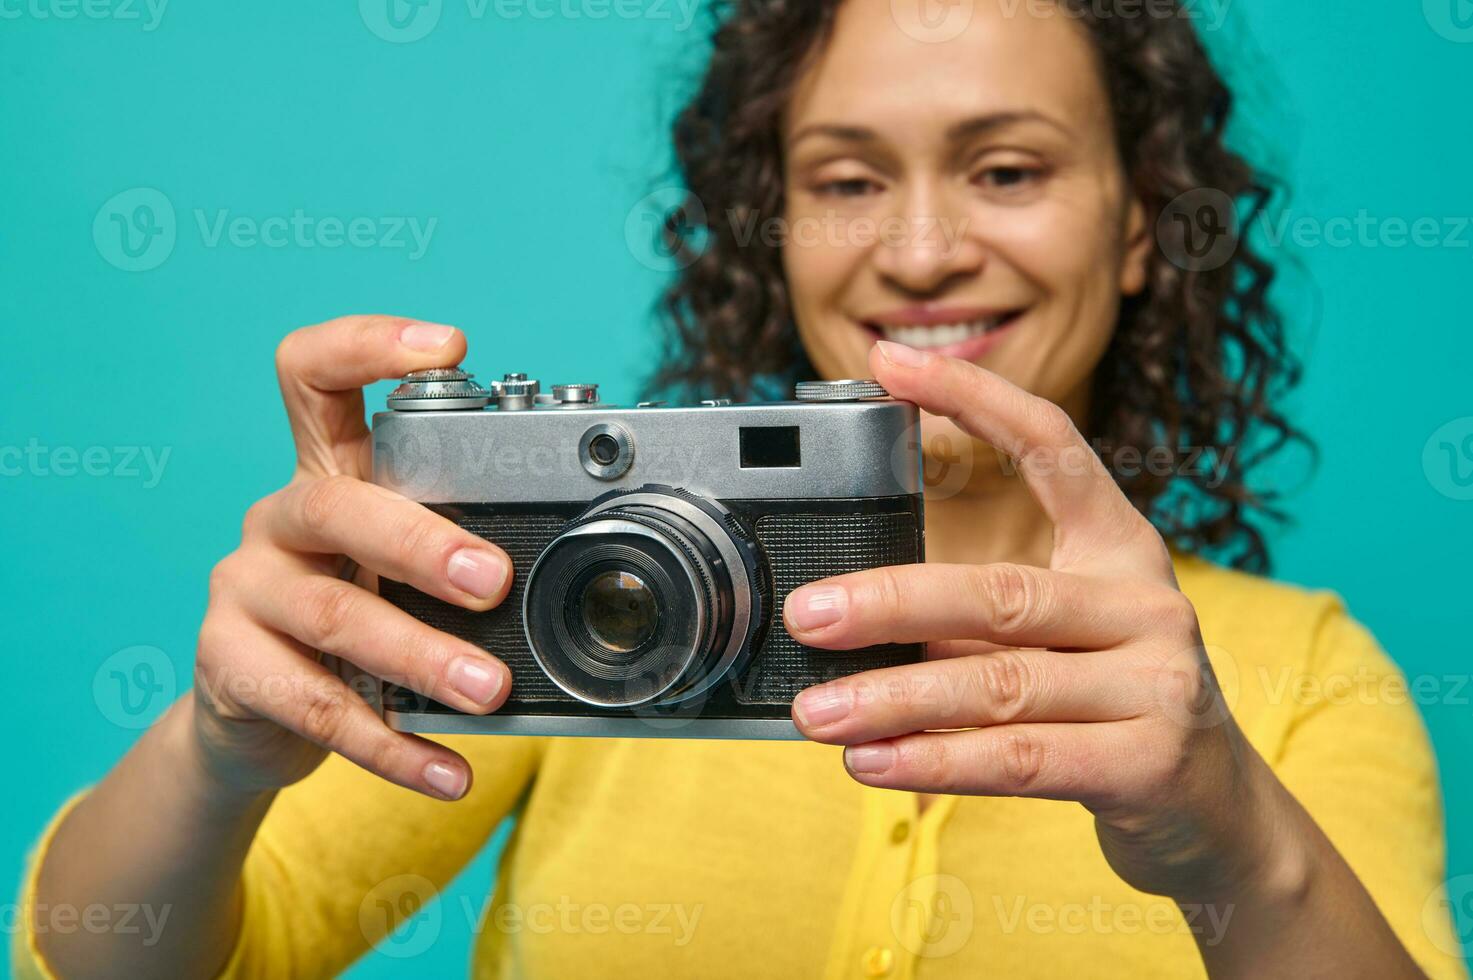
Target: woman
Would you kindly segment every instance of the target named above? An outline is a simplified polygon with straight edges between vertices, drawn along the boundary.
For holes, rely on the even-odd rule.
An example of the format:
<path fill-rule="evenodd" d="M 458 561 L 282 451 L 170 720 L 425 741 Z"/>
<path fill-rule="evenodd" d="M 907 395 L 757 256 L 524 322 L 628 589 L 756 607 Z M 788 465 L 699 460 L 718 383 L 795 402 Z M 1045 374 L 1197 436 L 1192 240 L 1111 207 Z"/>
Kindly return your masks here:
<path fill-rule="evenodd" d="M 1230 101 L 1184 16 L 1106 16 L 1095 6 L 978 2 L 961 21 L 930 22 L 883 0 L 743 0 L 720 27 L 705 84 L 675 127 L 684 177 L 712 220 L 671 237 L 688 264 L 667 298 L 678 346 L 661 379 L 736 394 L 782 375 L 872 376 L 927 411 L 928 472 L 952 469 L 928 500 L 928 563 L 810 584 L 785 602 L 784 627 L 817 649 L 925 640 L 929 661 L 810 688 L 793 707 L 807 744 L 459 738 L 440 744 L 388 731 L 311 653 L 335 653 L 374 673 L 423 676 L 426 690 L 468 712 L 495 711 L 511 680 L 493 655 L 421 625 L 335 573 L 342 556 L 473 610 L 505 599 L 515 574 L 503 552 L 419 507 L 365 484 L 362 384 L 465 359 L 466 337 L 450 327 L 387 317 L 351 317 L 291 333 L 277 358 L 299 458 L 295 479 L 247 513 L 240 549 L 217 566 L 198 650 L 197 684 L 95 789 L 65 811 L 48 834 L 27 900 L 39 906 L 139 903 L 170 915 L 151 945 L 120 931 L 33 932 L 17 945 L 21 969 L 74 975 L 321 975 L 342 968 L 463 866 L 526 794 L 472 962 L 476 976 L 1183 976 L 1462 976 L 1436 889 L 1443 875 L 1440 812 L 1430 748 L 1412 707 L 1296 697 L 1301 682 L 1396 669 L 1336 603 L 1192 558 L 1209 549 L 1251 569 L 1265 563 L 1243 448 L 1293 434 L 1271 401 L 1290 370 L 1263 260 L 1243 247 L 1217 270 L 1178 268 L 1154 236 L 1162 212 L 1184 191 L 1211 186 L 1258 207 L 1263 200 L 1249 168 L 1222 145 Z M 770 244 L 741 232 L 776 215 L 790 233 Z M 1153 445 L 1170 449 L 1171 471 L 1126 462 Z M 1177 465 L 1192 447 L 1220 447 L 1212 470 Z"/>

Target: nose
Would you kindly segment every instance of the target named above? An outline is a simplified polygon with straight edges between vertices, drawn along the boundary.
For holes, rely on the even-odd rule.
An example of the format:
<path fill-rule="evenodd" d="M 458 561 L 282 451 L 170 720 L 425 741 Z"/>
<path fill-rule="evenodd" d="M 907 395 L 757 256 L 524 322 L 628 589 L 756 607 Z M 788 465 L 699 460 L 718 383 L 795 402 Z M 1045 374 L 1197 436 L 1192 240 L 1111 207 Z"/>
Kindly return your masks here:
<path fill-rule="evenodd" d="M 985 250 L 971 231 L 966 208 L 950 201 L 949 196 L 928 187 L 916 187 L 899 199 L 897 208 L 883 220 L 873 258 L 874 265 L 881 276 L 905 293 L 926 294 L 939 292 L 955 281 L 975 277 L 985 267 Z"/>

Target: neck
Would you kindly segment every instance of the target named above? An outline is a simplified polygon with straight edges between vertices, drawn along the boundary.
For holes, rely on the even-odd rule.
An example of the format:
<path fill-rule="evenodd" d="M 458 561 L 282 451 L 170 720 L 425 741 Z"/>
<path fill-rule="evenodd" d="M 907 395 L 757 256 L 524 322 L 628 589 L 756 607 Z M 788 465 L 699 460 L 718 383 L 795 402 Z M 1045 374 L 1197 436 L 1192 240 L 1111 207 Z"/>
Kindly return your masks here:
<path fill-rule="evenodd" d="M 972 446 L 976 466 L 966 485 L 956 492 L 926 494 L 926 541 L 927 561 L 951 564 L 982 564 L 1008 562 L 1048 567 L 1052 555 L 1053 525 L 1033 497 L 1022 478 L 1013 467 L 1005 467 L 998 451 L 978 441 Z M 1090 391 L 1088 381 L 1059 401 L 1083 432 L 1088 411 Z"/>
<path fill-rule="evenodd" d="M 928 498 L 926 502 L 926 548 L 928 561 L 951 564 L 981 564 L 1011 562 L 1047 567 L 1052 549 L 1052 525 L 1026 488 L 1021 477 L 995 470 L 984 475 L 976 475 L 961 492 L 938 499 Z"/>

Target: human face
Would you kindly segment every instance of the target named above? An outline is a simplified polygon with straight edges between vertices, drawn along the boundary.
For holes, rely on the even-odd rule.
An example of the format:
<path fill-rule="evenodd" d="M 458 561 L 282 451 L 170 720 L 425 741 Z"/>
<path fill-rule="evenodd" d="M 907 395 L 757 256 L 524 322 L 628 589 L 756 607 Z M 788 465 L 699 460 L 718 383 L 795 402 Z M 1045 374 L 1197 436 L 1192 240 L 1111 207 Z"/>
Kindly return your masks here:
<path fill-rule="evenodd" d="M 1115 329 L 1122 296 L 1143 290 L 1148 246 L 1141 206 L 1130 191 L 1117 148 L 1107 92 L 1087 29 L 1059 9 L 977 0 L 965 31 L 944 43 L 909 37 L 886 0 L 847 0 L 838 12 L 834 33 L 801 75 L 783 123 L 787 235 L 782 254 L 797 329 L 816 370 L 825 378 L 867 376 L 867 355 L 876 340 L 889 339 L 972 361 L 1082 416 L 1087 407 L 1089 381 Z M 937 429 L 927 421 L 927 443 Z"/>

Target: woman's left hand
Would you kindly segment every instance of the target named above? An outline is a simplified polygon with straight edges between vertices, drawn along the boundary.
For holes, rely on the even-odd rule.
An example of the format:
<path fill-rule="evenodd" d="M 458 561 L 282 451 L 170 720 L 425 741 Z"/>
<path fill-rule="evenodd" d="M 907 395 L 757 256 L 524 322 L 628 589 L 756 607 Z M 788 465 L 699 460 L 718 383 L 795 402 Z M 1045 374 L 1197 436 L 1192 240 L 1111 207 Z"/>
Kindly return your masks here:
<path fill-rule="evenodd" d="M 848 650 L 883 643 L 928 643 L 926 662 L 854 675 L 806 690 L 794 704 L 794 720 L 806 737 L 846 747 L 845 766 L 865 785 L 926 793 L 1033 797 L 1080 802 L 1095 815 L 1098 836 L 1111 867 L 1134 887 L 1186 902 L 1240 893 L 1256 876 L 1287 873 L 1295 863 L 1280 851 L 1293 836 L 1277 833 L 1288 795 L 1233 722 L 1209 663 L 1193 606 L 1177 587 L 1169 551 L 1154 527 L 1131 505 L 1063 410 L 967 362 L 882 343 L 870 357 L 874 373 L 895 397 L 914 402 L 1010 456 L 1055 529 L 1049 568 L 1013 564 L 908 566 L 875 569 L 811 583 L 788 596 L 783 614 L 789 632 L 807 646 Z"/>

